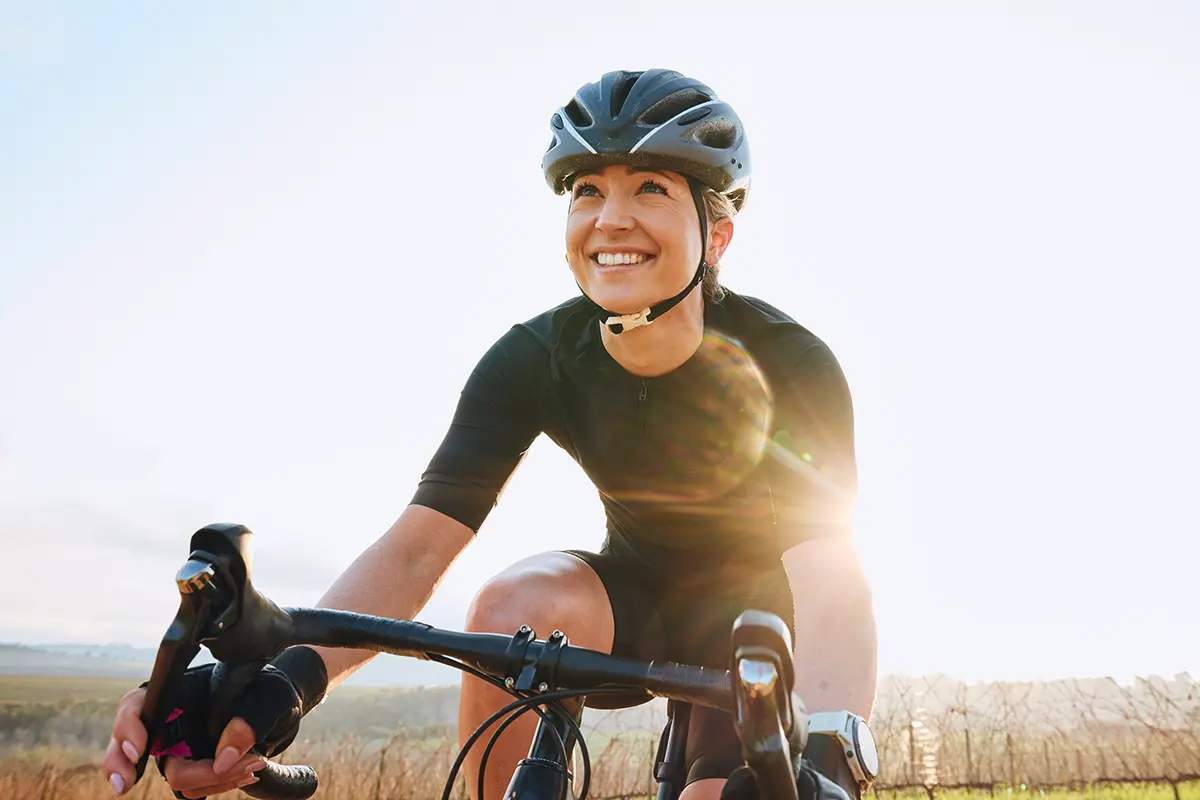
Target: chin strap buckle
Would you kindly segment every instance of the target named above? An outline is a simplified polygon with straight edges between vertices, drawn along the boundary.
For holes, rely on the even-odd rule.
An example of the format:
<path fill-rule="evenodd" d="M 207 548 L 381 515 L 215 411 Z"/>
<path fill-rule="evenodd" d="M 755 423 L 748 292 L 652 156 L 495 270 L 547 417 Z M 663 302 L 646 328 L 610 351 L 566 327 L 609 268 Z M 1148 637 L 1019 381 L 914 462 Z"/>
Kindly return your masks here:
<path fill-rule="evenodd" d="M 615 333 L 621 333 L 639 327 L 645 326 L 650 324 L 649 316 L 652 309 L 648 307 L 640 311 L 632 314 L 615 316 L 611 316 L 601 324 L 608 326 Z M 620 330 L 616 330 L 619 325 Z"/>

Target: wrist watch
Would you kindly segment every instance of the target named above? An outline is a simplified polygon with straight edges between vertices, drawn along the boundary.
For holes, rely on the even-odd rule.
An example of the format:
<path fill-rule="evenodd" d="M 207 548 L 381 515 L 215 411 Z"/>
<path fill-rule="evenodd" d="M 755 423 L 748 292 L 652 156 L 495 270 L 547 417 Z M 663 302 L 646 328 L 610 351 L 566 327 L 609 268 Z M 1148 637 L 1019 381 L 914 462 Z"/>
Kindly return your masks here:
<path fill-rule="evenodd" d="M 836 740 L 841 747 L 845 759 L 856 780 L 863 785 L 869 784 L 877 777 L 879 770 L 879 759 L 877 747 L 873 736 L 864 718 L 848 711 L 834 711 L 808 714 L 809 726 L 809 734 L 823 734 Z"/>

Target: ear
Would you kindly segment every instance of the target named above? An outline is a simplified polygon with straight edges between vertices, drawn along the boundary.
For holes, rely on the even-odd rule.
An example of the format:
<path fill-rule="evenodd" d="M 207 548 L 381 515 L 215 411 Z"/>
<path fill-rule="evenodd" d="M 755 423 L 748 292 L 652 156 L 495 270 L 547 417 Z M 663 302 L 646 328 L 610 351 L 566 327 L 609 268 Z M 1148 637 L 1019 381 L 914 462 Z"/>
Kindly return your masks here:
<path fill-rule="evenodd" d="M 719 265 L 720 259 L 732 240 L 734 232 L 734 224 L 732 218 L 725 218 L 712 225 L 709 237 L 708 247 L 705 254 L 705 259 L 707 263 L 713 266 Z"/>

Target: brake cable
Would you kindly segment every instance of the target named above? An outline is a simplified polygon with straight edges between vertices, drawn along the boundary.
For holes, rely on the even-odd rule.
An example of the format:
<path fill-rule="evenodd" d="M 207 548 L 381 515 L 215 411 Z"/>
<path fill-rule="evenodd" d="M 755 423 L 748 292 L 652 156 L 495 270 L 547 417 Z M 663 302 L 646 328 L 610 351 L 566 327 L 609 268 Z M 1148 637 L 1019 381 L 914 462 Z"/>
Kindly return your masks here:
<path fill-rule="evenodd" d="M 490 727 L 500 719 L 508 716 L 492 735 L 481 759 L 479 776 L 481 788 L 488 757 L 500 735 L 508 726 L 526 713 L 533 712 L 546 722 L 558 745 L 565 767 L 569 759 L 565 743 L 556 728 L 549 724 L 548 713 L 537 706 L 545 704 L 550 711 L 565 721 L 572 730 L 578 743 L 583 764 L 579 800 L 586 800 L 591 778 L 591 763 L 587 746 L 578 722 L 558 701 L 590 695 L 627 693 L 629 689 L 614 687 L 598 688 L 587 690 L 574 689 L 536 694 L 527 694 L 508 688 L 505 683 L 462 662 L 433 653 L 426 653 L 430 660 L 459 669 L 496 687 L 517 698 L 514 702 L 500 709 L 481 723 L 463 745 L 450 771 L 443 791 L 442 800 L 452 800 L 454 783 L 470 750 Z"/>

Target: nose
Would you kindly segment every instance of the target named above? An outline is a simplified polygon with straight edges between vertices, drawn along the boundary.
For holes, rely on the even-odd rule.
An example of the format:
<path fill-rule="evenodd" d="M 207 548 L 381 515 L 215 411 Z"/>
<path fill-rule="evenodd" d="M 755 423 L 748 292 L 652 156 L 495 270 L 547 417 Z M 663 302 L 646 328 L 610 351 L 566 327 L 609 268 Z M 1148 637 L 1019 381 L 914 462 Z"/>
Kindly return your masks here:
<path fill-rule="evenodd" d="M 602 207 L 596 219 L 595 228 L 602 232 L 609 232 L 632 229 L 636 223 L 622 198 L 615 196 L 606 197 Z"/>

